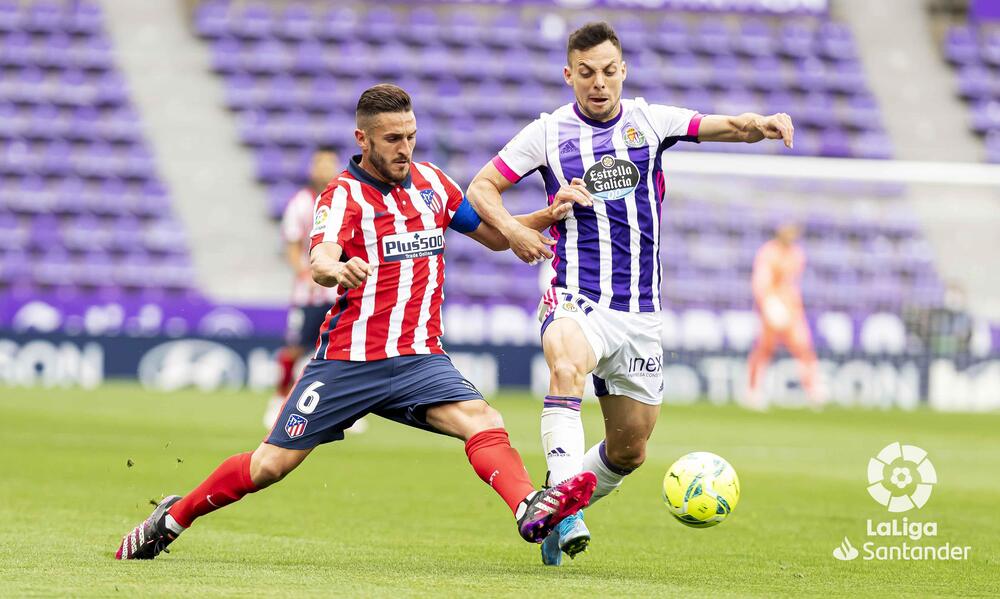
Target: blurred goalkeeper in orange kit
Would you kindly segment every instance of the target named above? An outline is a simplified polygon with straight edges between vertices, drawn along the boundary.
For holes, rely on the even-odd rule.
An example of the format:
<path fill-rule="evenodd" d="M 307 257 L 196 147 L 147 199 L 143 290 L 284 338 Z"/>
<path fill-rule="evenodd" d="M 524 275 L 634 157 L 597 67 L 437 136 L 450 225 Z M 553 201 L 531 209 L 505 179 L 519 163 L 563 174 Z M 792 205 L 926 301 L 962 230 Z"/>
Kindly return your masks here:
<path fill-rule="evenodd" d="M 774 237 L 763 245 L 756 254 L 752 271 L 752 289 L 756 311 L 761 319 L 761 332 L 749 356 L 748 365 L 749 384 L 747 406 L 754 409 L 767 409 L 768 400 L 760 390 L 765 371 L 779 344 L 783 344 L 798 363 L 803 388 L 811 405 L 818 408 L 825 400 L 825 394 L 818 379 L 818 364 L 804 310 L 800 285 L 800 280 L 805 264 L 805 254 L 797 243 L 801 230 L 797 224 L 786 223 L 779 226 Z"/>

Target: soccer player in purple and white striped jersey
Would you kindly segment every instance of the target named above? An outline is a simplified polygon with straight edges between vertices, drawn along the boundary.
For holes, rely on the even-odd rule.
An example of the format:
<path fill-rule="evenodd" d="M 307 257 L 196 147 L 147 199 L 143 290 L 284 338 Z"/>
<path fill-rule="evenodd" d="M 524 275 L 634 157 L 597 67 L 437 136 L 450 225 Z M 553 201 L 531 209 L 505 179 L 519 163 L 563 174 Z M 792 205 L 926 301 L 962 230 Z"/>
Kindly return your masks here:
<path fill-rule="evenodd" d="M 646 443 L 656 422 L 663 393 L 660 306 L 659 230 L 665 186 L 661 158 L 663 152 L 678 142 L 724 141 L 753 143 L 766 139 L 781 140 L 791 149 L 794 129 L 788 114 L 703 115 L 693 110 L 620 97 L 627 72 L 619 39 L 608 23 L 591 23 L 570 34 L 563 77 L 574 90 L 575 101 L 542 115 L 519 132 L 473 180 L 467 194 L 482 219 L 502 231 L 518 258 L 531 264 L 552 257 L 556 275 L 540 306 L 543 350 L 550 370 L 549 395 L 545 397 L 541 429 L 551 485 L 586 469 L 599 476 L 592 502 L 614 490 L 644 460 Z M 501 193 L 535 170 L 544 180 L 549 203 L 574 202 L 573 211 L 550 229 L 551 239 L 518 223 L 502 205 Z M 563 552 L 572 556 L 586 548 L 590 537 L 581 517 L 567 519 L 542 545 L 543 562 L 558 565 Z M 579 410 L 586 376 L 592 373 L 605 420 L 606 438 L 586 452 Z"/>

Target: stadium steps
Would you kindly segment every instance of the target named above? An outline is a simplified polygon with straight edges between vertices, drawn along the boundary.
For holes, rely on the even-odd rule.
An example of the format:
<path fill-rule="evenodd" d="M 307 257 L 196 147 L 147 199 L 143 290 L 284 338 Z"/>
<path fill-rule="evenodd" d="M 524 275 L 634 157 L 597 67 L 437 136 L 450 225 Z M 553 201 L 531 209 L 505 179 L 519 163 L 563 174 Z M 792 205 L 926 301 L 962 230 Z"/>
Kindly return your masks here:
<path fill-rule="evenodd" d="M 255 183 L 252 154 L 240 145 L 235 120 L 224 104 L 224 92 L 221 81 L 211 73 L 207 49 L 194 38 L 189 29 L 190 17 L 184 13 L 181 2 L 127 2 L 119 0 L 102 0 L 106 23 L 116 49 L 116 58 L 125 77 L 156 156 L 159 169 L 173 196 L 175 209 L 187 228 L 199 289 L 214 300 L 254 302 L 286 302 L 289 291 L 289 276 L 278 251 L 280 244 L 276 225 L 267 216 L 265 191 Z"/>
<path fill-rule="evenodd" d="M 886 128 L 893 141 L 896 158 L 906 160 L 981 162 L 984 158 L 984 147 L 967 126 L 969 117 L 967 109 L 956 95 L 954 75 L 937 48 L 930 15 L 923 3 L 910 0 L 841 0 L 833 4 L 834 13 L 851 26 L 860 47 L 870 86 L 880 103 Z M 979 316 L 1000 318 L 1000 274 L 987 257 L 999 255 L 1000 241 L 995 232 L 1000 228 L 1000 198 L 995 190 L 962 186 L 912 185 L 907 196 L 936 255 L 936 265 L 944 280 L 958 283 L 966 292 L 969 308 Z"/>
<path fill-rule="evenodd" d="M 895 158 L 905 160 L 934 160 L 978 162 L 984 159 L 982 143 L 968 130 L 968 111 L 954 93 L 955 82 L 949 67 L 942 58 L 932 34 L 931 19 L 923 2 L 908 0 L 839 0 L 832 5 L 833 15 L 850 25 L 857 41 L 869 84 L 881 107 L 883 120 L 894 145 Z"/>

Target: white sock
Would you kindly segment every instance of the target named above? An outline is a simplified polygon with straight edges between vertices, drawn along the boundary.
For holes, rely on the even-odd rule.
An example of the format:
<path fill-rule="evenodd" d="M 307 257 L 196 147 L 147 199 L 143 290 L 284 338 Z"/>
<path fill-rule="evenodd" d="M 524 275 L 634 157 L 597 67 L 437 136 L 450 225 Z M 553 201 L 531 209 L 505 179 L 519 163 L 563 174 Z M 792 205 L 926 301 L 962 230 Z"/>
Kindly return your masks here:
<path fill-rule="evenodd" d="M 165 518 L 165 523 L 166 527 L 174 533 L 178 535 L 183 532 L 185 528 L 177 523 L 172 516 L 168 513 Z"/>
<path fill-rule="evenodd" d="M 593 471 L 597 478 L 597 485 L 590 501 L 590 505 L 609 494 L 620 486 L 624 477 L 634 471 L 616 466 L 608 460 L 605 448 L 605 441 L 603 440 L 588 450 L 583 460 L 583 471 Z"/>
<path fill-rule="evenodd" d="M 547 482 L 548 486 L 554 486 L 577 474 L 583 470 L 584 448 L 584 434 L 580 412 L 580 398 L 568 396 L 546 396 L 541 418 L 541 437 L 549 474 Z"/>

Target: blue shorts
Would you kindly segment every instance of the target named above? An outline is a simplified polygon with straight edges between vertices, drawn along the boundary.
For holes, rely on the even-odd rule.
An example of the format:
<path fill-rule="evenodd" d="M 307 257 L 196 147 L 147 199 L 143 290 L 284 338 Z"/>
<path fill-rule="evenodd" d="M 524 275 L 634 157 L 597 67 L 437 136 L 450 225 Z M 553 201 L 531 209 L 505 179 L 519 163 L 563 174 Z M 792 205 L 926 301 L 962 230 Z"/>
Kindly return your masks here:
<path fill-rule="evenodd" d="M 374 361 L 311 360 L 286 401 L 276 423 L 264 442 L 288 449 L 310 449 L 320 444 L 343 439 L 345 430 L 353 425 L 357 420 L 370 413 L 417 428 L 437 432 L 425 421 L 426 409 L 436 404 L 483 399 L 482 395 L 455 367 L 446 354 L 403 356 Z"/>

